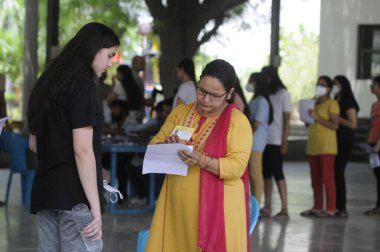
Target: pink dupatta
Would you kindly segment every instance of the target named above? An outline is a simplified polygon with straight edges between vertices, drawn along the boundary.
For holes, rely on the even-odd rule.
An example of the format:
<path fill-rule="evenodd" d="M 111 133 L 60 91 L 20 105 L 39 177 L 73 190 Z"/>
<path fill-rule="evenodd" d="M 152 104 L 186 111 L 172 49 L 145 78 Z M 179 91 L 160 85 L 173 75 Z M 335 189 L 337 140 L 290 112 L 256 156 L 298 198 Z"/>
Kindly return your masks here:
<path fill-rule="evenodd" d="M 225 232 L 224 209 L 224 180 L 201 168 L 200 181 L 200 201 L 198 227 L 198 247 L 207 252 L 226 252 L 226 239 Z M 229 104 L 222 113 L 205 143 L 203 151 L 209 156 L 216 158 L 223 157 L 226 155 L 227 149 L 227 137 L 229 129 L 232 111 L 237 107 L 233 104 Z M 241 178 L 243 180 L 245 193 L 247 224 L 247 251 L 250 251 L 249 218 L 249 193 L 248 170 L 247 168 Z"/>

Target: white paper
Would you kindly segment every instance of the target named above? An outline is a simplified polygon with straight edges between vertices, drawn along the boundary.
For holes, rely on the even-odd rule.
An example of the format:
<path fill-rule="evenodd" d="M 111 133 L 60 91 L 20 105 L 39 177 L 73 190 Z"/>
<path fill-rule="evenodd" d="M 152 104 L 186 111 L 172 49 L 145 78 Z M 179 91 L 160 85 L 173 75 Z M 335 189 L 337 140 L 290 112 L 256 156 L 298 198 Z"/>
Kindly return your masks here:
<path fill-rule="evenodd" d="M 359 147 L 359 148 L 367 153 L 369 153 L 373 152 L 373 147 L 367 143 L 360 143 L 356 145 Z"/>
<path fill-rule="evenodd" d="M 370 145 L 366 143 L 360 143 L 356 145 L 368 154 L 368 156 L 370 168 L 374 169 L 378 167 L 380 167 L 380 159 L 378 153 L 373 151 L 373 147 Z"/>
<path fill-rule="evenodd" d="M 380 167 L 380 161 L 378 153 L 374 152 L 373 152 L 369 154 L 369 163 L 371 168 L 374 169 L 378 167 Z"/>
<path fill-rule="evenodd" d="M 5 118 L 1 118 L 0 121 L 0 133 L 1 133 L 5 123 L 7 119 L 7 117 L 3 117 Z"/>
<path fill-rule="evenodd" d="M 193 147 L 194 146 L 190 146 L 178 143 L 171 144 L 164 144 L 148 145 L 144 158 L 143 165 L 143 174 L 152 173 L 157 173 L 187 176 L 188 166 L 179 158 L 178 153 L 179 150 L 183 150 L 192 151 Z"/>
<path fill-rule="evenodd" d="M 309 110 L 314 110 L 315 104 L 315 100 L 312 99 L 310 100 L 301 99 L 299 102 L 299 106 L 300 120 L 307 124 L 312 124 L 314 123 L 314 119 L 309 115 Z"/>

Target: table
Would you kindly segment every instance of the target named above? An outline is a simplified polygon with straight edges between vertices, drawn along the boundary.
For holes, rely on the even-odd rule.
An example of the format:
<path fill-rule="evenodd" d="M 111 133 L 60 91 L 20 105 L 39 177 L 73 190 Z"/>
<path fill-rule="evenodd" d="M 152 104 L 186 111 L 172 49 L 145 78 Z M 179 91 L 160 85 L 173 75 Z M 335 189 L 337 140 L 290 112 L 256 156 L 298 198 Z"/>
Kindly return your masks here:
<path fill-rule="evenodd" d="M 117 158 L 117 153 L 145 153 L 147 146 L 145 145 L 136 145 L 128 143 L 125 144 L 121 143 L 113 144 L 115 143 L 102 143 L 102 152 L 109 152 L 111 156 L 111 164 L 110 168 L 111 174 L 111 178 L 110 185 L 115 188 L 116 184 L 116 180 Z M 155 207 L 155 185 L 154 174 L 150 174 L 149 182 L 150 188 L 149 187 L 148 204 L 148 208 L 140 209 L 116 209 L 115 204 L 109 201 L 109 213 L 112 214 L 135 213 L 142 213 L 153 212 Z"/>

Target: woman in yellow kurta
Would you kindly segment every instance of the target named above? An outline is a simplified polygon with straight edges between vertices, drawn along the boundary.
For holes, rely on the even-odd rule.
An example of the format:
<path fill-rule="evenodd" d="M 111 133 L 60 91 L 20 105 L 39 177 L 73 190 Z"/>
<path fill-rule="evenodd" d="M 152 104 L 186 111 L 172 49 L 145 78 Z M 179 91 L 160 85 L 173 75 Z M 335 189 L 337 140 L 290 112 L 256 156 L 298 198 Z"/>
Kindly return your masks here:
<path fill-rule="evenodd" d="M 310 168 L 312 185 L 314 197 L 314 204 L 312 208 L 301 213 L 302 216 L 307 216 L 330 217 L 335 216 L 336 193 L 335 189 L 334 170 L 334 163 L 337 150 L 337 146 L 336 131 L 339 125 L 339 106 L 336 100 L 330 98 L 330 93 L 333 86 L 333 81 L 327 76 L 321 76 L 318 78 L 317 91 L 317 97 L 314 110 L 308 111 L 316 123 L 309 126 L 307 148 L 306 153 L 308 157 Z M 324 190 L 326 197 L 326 204 L 324 203 Z M 327 207 L 324 211 L 324 204 Z"/>
<path fill-rule="evenodd" d="M 247 174 L 246 169 L 252 143 L 252 132 L 247 118 L 229 102 L 233 99 L 235 72 L 230 64 L 222 60 L 216 60 L 207 64 L 201 75 L 197 88 L 197 99 L 196 103 L 177 106 L 169 116 L 158 134 L 152 140 L 151 144 L 181 142 L 178 136 L 172 134 L 176 126 L 184 126 L 195 130 L 188 144 L 194 145 L 193 152 L 181 151 L 177 154 L 189 167 L 187 176 L 167 175 L 160 194 L 153 219 L 146 251 L 157 252 L 227 251 L 240 252 L 249 251 L 249 234 L 247 228 L 248 219 L 247 214 Z M 221 190 L 217 190 L 218 184 L 222 186 Z M 214 208 L 219 204 L 221 208 Z M 221 221 L 217 218 L 221 214 Z"/>

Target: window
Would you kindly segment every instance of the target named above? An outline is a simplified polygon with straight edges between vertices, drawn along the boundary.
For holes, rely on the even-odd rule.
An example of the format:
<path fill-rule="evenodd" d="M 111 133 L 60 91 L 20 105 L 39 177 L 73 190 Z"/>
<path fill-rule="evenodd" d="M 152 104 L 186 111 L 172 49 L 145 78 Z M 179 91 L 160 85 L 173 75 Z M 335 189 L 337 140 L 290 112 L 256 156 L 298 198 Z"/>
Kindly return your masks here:
<path fill-rule="evenodd" d="M 358 38 L 359 39 L 358 44 L 358 58 L 357 75 L 358 79 L 370 79 L 375 76 L 380 74 L 380 25 L 359 25 Z"/>

